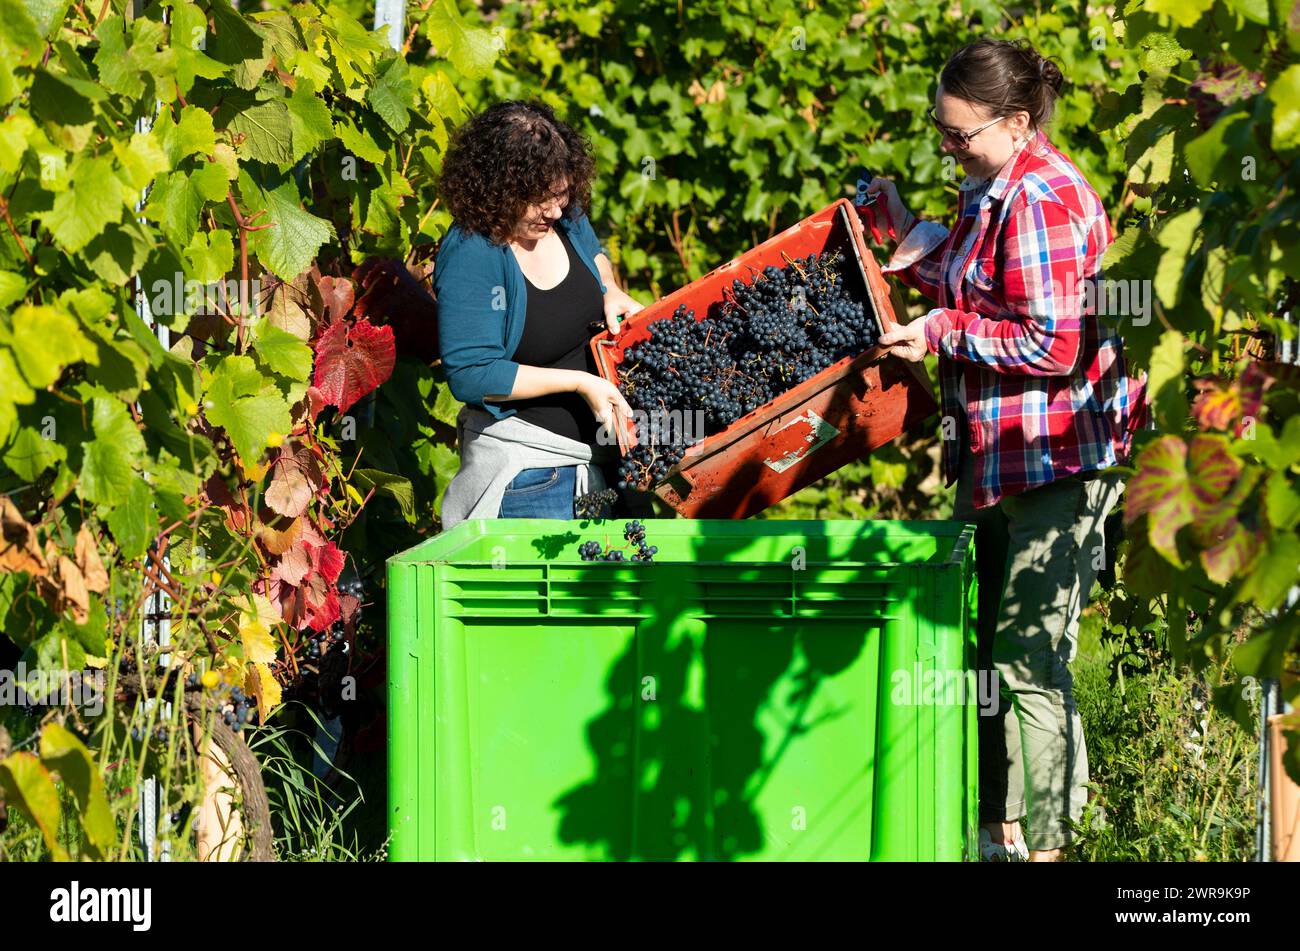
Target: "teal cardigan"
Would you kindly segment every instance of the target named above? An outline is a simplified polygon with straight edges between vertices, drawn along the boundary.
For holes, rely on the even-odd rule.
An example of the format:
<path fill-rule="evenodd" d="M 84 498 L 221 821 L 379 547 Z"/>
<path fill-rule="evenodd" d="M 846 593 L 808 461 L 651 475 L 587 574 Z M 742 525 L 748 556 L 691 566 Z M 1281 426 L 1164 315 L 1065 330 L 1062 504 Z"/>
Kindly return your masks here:
<path fill-rule="evenodd" d="M 438 311 L 438 340 L 443 369 L 454 398 L 481 407 L 499 420 L 514 414 L 516 409 L 484 400 L 485 394 L 510 394 L 520 365 L 511 359 L 523 334 L 527 304 L 527 286 L 522 272 L 508 245 L 497 245 L 478 233 L 468 232 L 453 224 L 443 239 L 436 258 L 433 279 Z M 594 258 L 605 251 L 584 212 L 577 208 L 572 216 L 561 217 L 555 225 L 567 235 L 575 251 L 596 277 L 603 295 L 606 291 Z"/>

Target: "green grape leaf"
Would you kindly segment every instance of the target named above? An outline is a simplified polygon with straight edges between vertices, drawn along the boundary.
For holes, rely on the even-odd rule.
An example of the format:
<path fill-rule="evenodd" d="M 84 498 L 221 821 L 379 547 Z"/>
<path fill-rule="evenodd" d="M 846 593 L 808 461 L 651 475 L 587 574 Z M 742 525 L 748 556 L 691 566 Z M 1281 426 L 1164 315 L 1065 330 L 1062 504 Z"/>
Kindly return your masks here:
<path fill-rule="evenodd" d="M 1263 26 L 1268 26 L 1270 21 L 1268 0 L 1229 0 L 1229 5 L 1246 19 Z"/>
<path fill-rule="evenodd" d="M 449 386 L 444 383 L 437 385 L 437 395 L 434 402 L 433 411 L 433 417 L 455 429 L 459 411 L 462 404 L 454 397 Z"/>
<path fill-rule="evenodd" d="M 316 90 L 316 85 L 310 78 L 302 78 L 286 103 L 290 124 L 292 161 L 296 161 L 313 152 L 323 143 L 336 136 L 329 108 L 323 102 Z"/>
<path fill-rule="evenodd" d="M 197 230 L 183 254 L 189 266 L 189 273 L 192 278 L 205 284 L 220 281 L 231 271 L 234 261 L 234 250 L 233 239 L 228 231 L 221 230 L 209 232 Z"/>
<path fill-rule="evenodd" d="M 308 344 L 295 335 L 273 325 L 264 319 L 256 325 L 254 336 L 254 347 L 259 358 L 271 371 L 299 382 L 306 381 L 311 375 L 314 354 Z"/>
<path fill-rule="evenodd" d="M 383 163 L 386 156 L 384 149 L 379 145 L 370 131 L 358 126 L 349 116 L 341 116 L 336 126 L 339 137 L 345 148 L 358 158 L 376 165 Z"/>
<path fill-rule="evenodd" d="M 30 114 L 38 120 L 64 126 L 83 126 L 94 122 L 94 103 L 101 101 L 109 95 L 102 87 L 95 83 L 77 79 L 48 66 L 33 75 L 29 96 Z"/>
<path fill-rule="evenodd" d="M 130 401 L 137 399 L 145 380 L 149 367 L 148 355 L 135 341 L 127 339 L 112 339 L 106 334 L 93 340 L 98 356 L 97 366 L 86 375 L 91 381 L 100 385 L 108 392 L 120 399 Z"/>
<path fill-rule="evenodd" d="M 229 402 L 241 397 L 253 395 L 261 389 L 264 380 L 253 359 L 246 355 L 234 355 L 222 358 L 210 375 L 205 388 L 206 398 Z"/>
<path fill-rule="evenodd" d="M 1168 132 L 1155 139 L 1146 150 L 1133 161 L 1129 175 L 1131 183 L 1142 187 L 1133 189 L 1140 194 L 1148 194 L 1153 187 L 1169 181 L 1173 164 L 1175 132 Z M 1136 141 L 1136 135 L 1131 143 Z"/>
<path fill-rule="evenodd" d="M 382 495 L 388 496 L 397 502 L 404 518 L 412 524 L 415 520 L 415 502 L 414 487 L 410 480 L 402 476 L 373 469 L 355 469 L 353 473 L 353 480 L 357 487 L 364 492 L 373 489 Z"/>
<path fill-rule="evenodd" d="M 1146 0 L 1145 9 L 1152 13 L 1168 16 L 1182 27 L 1190 27 L 1195 25 L 1200 19 L 1213 5 L 1213 0 Z"/>
<path fill-rule="evenodd" d="M 56 382 L 65 367 L 86 360 L 96 360 L 97 351 L 81 331 L 75 319 L 66 312 L 47 305 L 22 305 L 11 315 L 13 336 L 10 346 L 27 382 L 34 389 L 45 389 Z"/>
<path fill-rule="evenodd" d="M 145 82 L 141 75 L 141 67 L 132 55 L 133 47 L 127 43 L 127 25 L 122 16 L 112 15 L 101 21 L 95 30 L 100 44 L 93 60 L 103 87 L 112 92 L 130 98 L 139 98 L 145 90 Z"/>
<path fill-rule="evenodd" d="M 223 358 L 213 375 L 204 396 L 205 413 L 210 422 L 225 429 L 245 467 L 254 466 L 268 447 L 268 438 L 274 434 L 285 436 L 291 428 L 290 407 L 273 383 L 266 382 L 251 357 L 240 355 Z"/>
<path fill-rule="evenodd" d="M 156 533 L 157 517 L 151 487 L 141 479 L 132 479 L 129 489 L 122 495 L 113 500 L 112 508 L 107 517 L 107 524 L 123 558 L 129 560 L 143 558 Z"/>
<path fill-rule="evenodd" d="M 70 0 L 24 0 L 25 7 L 40 35 L 48 39 L 56 36 L 71 4 Z"/>
<path fill-rule="evenodd" d="M 410 121 L 409 112 L 414 103 L 414 88 L 410 80 L 405 59 L 399 55 L 388 59 L 382 66 L 378 76 L 367 92 L 367 101 L 394 132 L 401 133 L 406 129 Z"/>
<path fill-rule="evenodd" d="M 1300 490 L 1285 472 L 1278 471 L 1269 474 L 1265 494 L 1265 504 L 1270 526 L 1277 531 L 1292 531 L 1300 522 Z"/>
<path fill-rule="evenodd" d="M 264 266 L 282 280 L 292 281 L 310 265 L 326 242 L 338 239 L 333 224 L 326 219 L 315 216 L 302 209 L 297 187 L 290 177 L 268 191 L 253 180 L 246 169 L 240 169 L 239 189 L 248 213 L 265 208 L 266 216 L 257 220 L 272 226 L 250 235 L 250 247 Z"/>
<path fill-rule="evenodd" d="M 293 144 L 289 109 L 284 98 L 276 98 L 244 109 L 229 120 L 228 129 L 233 135 L 242 136 L 242 140 L 237 139 L 236 150 L 240 157 L 274 165 L 283 165 L 291 163 L 301 156 L 295 154 Z"/>
<path fill-rule="evenodd" d="M 0 0 L 0 39 L 4 40 L 17 59 L 16 65 L 33 65 L 39 61 L 45 48 L 44 31 L 40 29 L 22 0 Z"/>
<path fill-rule="evenodd" d="M 34 483 L 46 469 L 64 460 L 67 454 L 66 448 L 56 440 L 45 438 L 39 430 L 31 426 L 25 426 L 19 429 L 18 434 L 4 455 L 4 462 L 11 470 L 27 483 Z"/>
<path fill-rule="evenodd" d="M 77 160 L 73 170 L 71 187 L 56 196 L 52 210 L 40 215 L 60 247 L 67 252 L 79 251 L 104 230 L 105 226 L 120 219 L 125 202 L 125 196 L 120 181 L 114 171 L 112 162 L 109 158 L 83 156 Z"/>
<path fill-rule="evenodd" d="M 0 271 L 0 309 L 7 309 L 17 302 L 23 299 L 27 290 L 27 282 L 21 275 L 6 271 Z"/>
<path fill-rule="evenodd" d="M 1267 612 L 1279 607 L 1292 586 L 1300 581 L 1300 538 L 1293 532 L 1275 534 L 1265 552 L 1255 562 L 1250 573 L 1238 591 L 1237 602 L 1253 601 L 1260 610 Z"/>
<path fill-rule="evenodd" d="M 262 28 L 253 21 L 232 8 L 228 0 L 213 0 L 210 9 L 214 24 L 213 35 L 207 42 L 207 54 L 217 62 L 234 67 L 229 76 L 242 89 L 253 89 L 263 76 L 273 52 Z"/>
<path fill-rule="evenodd" d="M 19 371 L 10 350 L 0 346 L 0 444 L 5 444 L 17 420 L 15 406 L 31 404 L 35 398 L 35 392 L 27 385 Z"/>
<path fill-rule="evenodd" d="M 187 95 L 196 78 L 215 79 L 224 75 L 228 67 L 208 57 L 205 50 L 210 38 L 206 14 L 196 4 L 176 0 L 169 4 L 172 13 L 170 33 L 171 47 L 176 53 L 176 80 L 178 88 L 182 95 Z"/>
<path fill-rule="evenodd" d="M 171 170 L 171 166 L 165 150 L 157 137 L 150 132 L 142 132 L 136 131 L 129 141 L 114 140 L 112 144 L 114 154 L 122 168 L 126 182 L 133 189 L 142 190 L 148 186 L 158 174 Z"/>
<path fill-rule="evenodd" d="M 109 225 L 83 248 L 80 255 L 100 278 L 113 286 L 123 285 L 143 267 L 154 245 L 154 238 L 135 217 L 128 213 L 115 223 Z"/>
<path fill-rule="evenodd" d="M 1207 187 L 1217 179 L 1221 165 L 1230 152 L 1241 152 L 1250 139 L 1250 126 L 1249 117 L 1245 112 L 1235 111 L 1221 116 L 1209 130 L 1187 144 L 1185 151 L 1186 165 L 1199 185 Z"/>
<path fill-rule="evenodd" d="M 245 397 L 225 406 L 215 406 L 208 410 L 208 418 L 215 424 L 225 428 L 242 462 L 247 466 L 255 465 L 268 447 L 268 439 L 274 434 L 282 436 L 292 428 L 290 408 L 282 395 L 272 387 L 260 395 Z"/>
<path fill-rule="evenodd" d="M 1232 655 L 1232 665 L 1242 676 L 1253 676 L 1259 679 L 1279 676 L 1283 669 L 1287 652 L 1292 649 L 1295 640 L 1300 633 L 1300 620 L 1294 614 L 1280 622 L 1263 626 L 1234 648 Z"/>
<path fill-rule="evenodd" d="M 138 481 L 133 466 L 145 450 L 144 439 L 121 401 L 106 397 L 95 397 L 92 401 L 95 438 L 85 446 L 80 474 L 80 494 L 85 500 L 98 504 L 113 505 L 130 492 L 132 484 Z"/>
<path fill-rule="evenodd" d="M 204 163 L 192 172 L 178 171 L 159 175 L 151 189 L 144 213 L 149 220 L 156 221 L 169 240 L 180 249 L 188 247 L 198 230 L 200 215 L 209 202 L 225 200 L 229 192 L 229 183 L 223 167 L 216 163 Z"/>
<path fill-rule="evenodd" d="M 172 168 L 176 168 L 183 159 L 196 153 L 205 156 L 212 154 L 216 147 L 216 137 L 212 115 L 205 109 L 190 104 L 181 110 L 179 122 L 172 122 L 170 110 L 162 110 L 153 130 L 158 136 Z"/>
<path fill-rule="evenodd" d="M 1152 263 L 1160 253 L 1161 250 L 1149 232 L 1137 227 L 1130 227 L 1123 231 L 1121 235 L 1108 247 L 1103 260 L 1105 275 L 1108 279 L 1123 280 L 1134 280 L 1149 279 Z"/>
<path fill-rule="evenodd" d="M 458 454 L 448 446 L 442 443 L 424 443 L 420 456 L 425 472 L 433 475 L 433 492 L 435 513 L 440 515 L 440 509 L 444 490 L 459 469 L 460 462 Z"/>
<path fill-rule="evenodd" d="M 1151 355 L 1148 377 L 1147 391 L 1159 418 L 1164 424 L 1165 430 L 1180 428 L 1187 411 L 1184 383 L 1184 361 L 1183 352 L 1185 344 L 1183 336 L 1178 330 L 1167 330 L 1161 336 Z"/>
<path fill-rule="evenodd" d="M 1174 308 L 1178 303 L 1187 262 L 1202 220 L 1202 211 L 1198 208 L 1193 208 L 1172 217 L 1164 223 L 1157 237 L 1158 242 L 1164 249 L 1158 266 L 1153 288 L 1166 308 Z"/>
<path fill-rule="evenodd" d="M 1268 96 L 1274 105 L 1272 135 L 1272 147 L 1278 150 L 1287 150 L 1300 146 L 1300 63 L 1287 68 L 1269 85 Z"/>
<path fill-rule="evenodd" d="M 17 171 L 28 146 L 28 138 L 36 127 L 28 116 L 18 113 L 13 113 L 0 121 L 0 169 L 11 174 Z"/>
<path fill-rule="evenodd" d="M 434 0 L 422 25 L 427 36 L 440 54 L 447 57 L 460 74 L 470 81 L 485 78 L 495 62 L 497 53 L 495 40 L 491 32 L 485 28 L 472 26 L 459 13 L 453 0 Z"/>

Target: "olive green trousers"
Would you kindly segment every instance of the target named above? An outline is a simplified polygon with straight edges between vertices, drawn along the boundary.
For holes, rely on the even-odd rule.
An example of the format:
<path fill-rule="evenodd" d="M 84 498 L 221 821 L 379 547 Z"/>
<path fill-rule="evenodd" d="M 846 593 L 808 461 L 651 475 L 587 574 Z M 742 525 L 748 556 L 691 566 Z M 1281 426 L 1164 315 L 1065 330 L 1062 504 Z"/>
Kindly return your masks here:
<path fill-rule="evenodd" d="M 1122 491 L 1123 481 L 1113 472 L 1087 480 L 1073 475 L 977 510 L 973 504 L 973 456 L 964 448 L 953 519 L 975 523 L 979 586 L 978 661 L 981 670 L 997 669 L 1000 701 L 995 712 L 980 710 L 980 823 L 1023 820 L 1027 848 L 1046 851 L 1067 845 L 1070 837 L 1066 819 L 1079 820 L 1087 800 L 1088 762 L 1081 721 L 1075 705 L 1070 664 L 1076 654 L 1079 618 L 1105 559 L 1104 523 Z"/>

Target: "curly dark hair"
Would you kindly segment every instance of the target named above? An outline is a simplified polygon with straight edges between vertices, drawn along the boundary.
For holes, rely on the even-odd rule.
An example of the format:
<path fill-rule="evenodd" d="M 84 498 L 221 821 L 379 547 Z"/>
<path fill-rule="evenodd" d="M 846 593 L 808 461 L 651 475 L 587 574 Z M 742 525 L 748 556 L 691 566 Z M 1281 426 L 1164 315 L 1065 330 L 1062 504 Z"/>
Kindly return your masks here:
<path fill-rule="evenodd" d="M 457 129 L 444 159 L 439 185 L 440 196 L 460 228 L 483 235 L 496 244 L 504 244 L 521 221 L 528 206 L 542 203 L 567 185 L 569 190 L 563 214 L 571 217 L 578 208 L 588 208 L 595 167 L 591 144 L 587 138 L 557 118 L 552 109 L 541 102 L 509 100 L 494 104 Z"/>

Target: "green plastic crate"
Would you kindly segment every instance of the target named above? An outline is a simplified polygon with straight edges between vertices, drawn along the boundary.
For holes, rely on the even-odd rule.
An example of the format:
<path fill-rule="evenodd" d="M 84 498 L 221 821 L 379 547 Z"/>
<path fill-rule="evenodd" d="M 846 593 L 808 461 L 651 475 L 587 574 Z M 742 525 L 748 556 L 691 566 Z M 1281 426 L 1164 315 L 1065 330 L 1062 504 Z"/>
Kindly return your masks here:
<path fill-rule="evenodd" d="M 582 562 L 577 547 L 588 538 L 623 546 L 622 521 L 470 520 L 388 561 L 389 823 L 393 860 L 959 860 L 975 858 L 977 825 L 976 698 L 967 691 L 975 666 L 973 526 L 955 522 L 644 520 L 649 541 L 660 549 L 653 565 Z"/>

